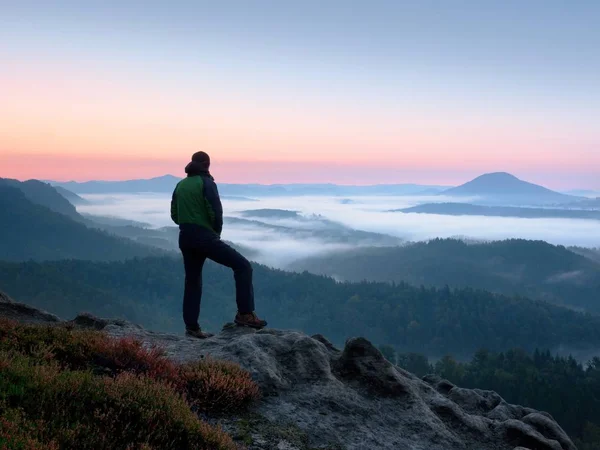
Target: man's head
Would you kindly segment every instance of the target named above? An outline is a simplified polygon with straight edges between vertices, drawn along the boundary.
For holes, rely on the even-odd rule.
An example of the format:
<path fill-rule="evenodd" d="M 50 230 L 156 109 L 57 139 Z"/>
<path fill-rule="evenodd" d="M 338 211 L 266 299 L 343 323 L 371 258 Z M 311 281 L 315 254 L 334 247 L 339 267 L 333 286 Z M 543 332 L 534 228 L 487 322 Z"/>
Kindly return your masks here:
<path fill-rule="evenodd" d="M 192 156 L 192 162 L 196 163 L 202 166 L 202 168 L 208 170 L 210 166 L 210 158 L 208 154 L 202 151 L 201 151 L 194 153 Z"/>
<path fill-rule="evenodd" d="M 189 176 L 193 176 L 205 174 L 209 174 L 210 158 L 208 154 L 204 152 L 200 151 L 193 154 L 190 162 L 185 168 L 185 173 Z"/>

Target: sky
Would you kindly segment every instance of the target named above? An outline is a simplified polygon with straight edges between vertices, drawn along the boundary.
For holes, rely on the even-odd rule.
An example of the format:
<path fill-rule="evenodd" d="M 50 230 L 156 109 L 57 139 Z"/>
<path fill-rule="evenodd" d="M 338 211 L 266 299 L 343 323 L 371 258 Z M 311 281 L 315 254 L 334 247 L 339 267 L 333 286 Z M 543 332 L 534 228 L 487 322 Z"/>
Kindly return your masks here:
<path fill-rule="evenodd" d="M 530 0 L 345 1 L 331 0 L 114 1 L 0 0 L 0 177 L 70 180 L 147 178 L 168 173 L 180 176 L 192 153 L 201 149 L 211 154 L 216 180 L 233 183 L 331 182 L 345 184 L 405 183 L 459 184 L 485 172 L 505 171 L 555 189 L 600 189 L 600 22 L 600 1 Z"/>

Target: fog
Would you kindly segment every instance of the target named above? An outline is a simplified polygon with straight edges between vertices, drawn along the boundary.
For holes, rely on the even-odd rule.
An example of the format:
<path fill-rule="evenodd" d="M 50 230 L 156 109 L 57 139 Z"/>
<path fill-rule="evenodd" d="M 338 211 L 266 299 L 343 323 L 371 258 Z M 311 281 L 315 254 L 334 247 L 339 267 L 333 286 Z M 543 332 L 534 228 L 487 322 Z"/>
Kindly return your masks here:
<path fill-rule="evenodd" d="M 344 197 L 304 196 L 300 197 L 277 197 L 259 198 L 253 202 L 228 198 L 222 199 L 226 217 L 244 218 L 243 211 L 261 209 L 281 209 L 299 211 L 301 218 L 252 217 L 225 224 L 223 238 L 250 249 L 254 260 L 276 267 L 282 267 L 299 258 L 351 247 L 370 245 L 390 245 L 390 239 L 384 236 L 352 234 L 352 230 L 357 230 L 388 235 L 397 238 L 397 242 L 426 240 L 437 237 L 459 237 L 480 240 L 497 240 L 509 238 L 521 238 L 547 241 L 553 244 L 600 247 L 600 222 L 594 220 L 572 219 L 533 219 L 473 216 L 453 216 L 392 212 L 388 210 L 408 207 L 431 201 L 431 197 L 402 196 Z M 82 195 L 91 203 L 77 207 L 80 212 L 95 215 L 116 217 L 146 223 L 155 228 L 173 226 L 169 214 L 170 196 L 165 194 L 141 193 L 140 194 Z M 461 201 L 467 202 L 473 199 L 436 196 L 436 201 L 443 202 Z"/>

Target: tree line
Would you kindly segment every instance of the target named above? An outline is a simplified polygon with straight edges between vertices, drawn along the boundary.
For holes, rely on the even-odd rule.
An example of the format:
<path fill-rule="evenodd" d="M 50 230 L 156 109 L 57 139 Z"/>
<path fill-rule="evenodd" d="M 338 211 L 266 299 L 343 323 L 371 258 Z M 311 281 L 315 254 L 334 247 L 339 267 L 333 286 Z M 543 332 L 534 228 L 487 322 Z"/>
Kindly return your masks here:
<path fill-rule="evenodd" d="M 540 348 L 555 349 L 563 345 L 583 350 L 600 347 L 600 318 L 546 303 L 517 296 L 506 296 L 469 288 L 456 289 L 412 286 L 405 283 L 341 283 L 329 278 L 305 273 L 290 273 L 254 264 L 255 289 L 257 309 L 276 328 L 298 329 L 310 334 L 321 333 L 340 346 L 349 337 L 363 336 L 376 343 L 393 345 L 405 352 L 420 352 L 435 358 L 449 353 L 466 359 L 483 346 L 493 351 L 504 351 L 516 346 L 530 351 Z M 0 263 L 0 288 L 17 300 L 42 308 L 68 319 L 83 311 L 106 317 L 120 317 L 158 331 L 182 332 L 181 309 L 184 274 L 181 259 L 170 257 L 150 257 L 124 261 L 100 262 L 73 260 L 42 262 Z M 204 273 L 204 291 L 201 313 L 201 325 L 212 331 L 218 331 L 223 324 L 232 320 L 236 311 L 233 278 L 231 270 L 208 263 Z"/>

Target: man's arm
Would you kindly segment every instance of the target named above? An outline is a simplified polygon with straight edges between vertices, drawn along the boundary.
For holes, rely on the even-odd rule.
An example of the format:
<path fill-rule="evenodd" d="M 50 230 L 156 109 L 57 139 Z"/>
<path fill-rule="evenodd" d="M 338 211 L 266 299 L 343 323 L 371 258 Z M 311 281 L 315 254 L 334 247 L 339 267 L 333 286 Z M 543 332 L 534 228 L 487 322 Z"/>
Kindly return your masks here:
<path fill-rule="evenodd" d="M 177 188 L 175 188 L 172 195 L 171 206 L 171 218 L 175 224 L 179 225 L 178 212 L 177 203 L 177 199 L 176 194 Z"/>
<path fill-rule="evenodd" d="M 214 231 L 219 235 L 221 235 L 223 224 L 223 210 L 222 205 L 218 191 L 217 185 L 211 177 L 203 177 L 204 185 L 204 194 L 207 205 L 208 212 L 214 228 Z"/>

